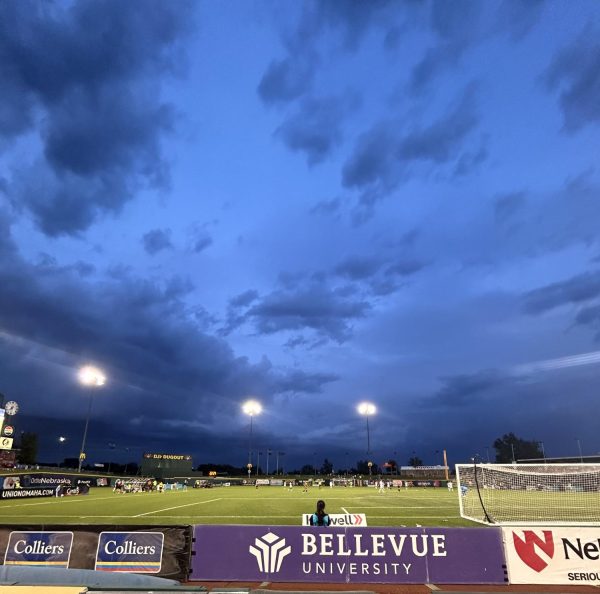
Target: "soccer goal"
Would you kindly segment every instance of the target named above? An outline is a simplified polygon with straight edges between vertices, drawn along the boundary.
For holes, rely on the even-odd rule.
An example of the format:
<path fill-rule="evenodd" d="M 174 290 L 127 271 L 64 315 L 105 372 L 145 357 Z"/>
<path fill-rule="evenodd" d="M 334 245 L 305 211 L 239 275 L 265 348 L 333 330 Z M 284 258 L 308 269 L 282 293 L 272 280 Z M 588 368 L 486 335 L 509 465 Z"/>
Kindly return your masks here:
<path fill-rule="evenodd" d="M 600 525 L 600 464 L 456 464 L 456 474 L 461 517 L 486 524 L 518 525 Z"/>

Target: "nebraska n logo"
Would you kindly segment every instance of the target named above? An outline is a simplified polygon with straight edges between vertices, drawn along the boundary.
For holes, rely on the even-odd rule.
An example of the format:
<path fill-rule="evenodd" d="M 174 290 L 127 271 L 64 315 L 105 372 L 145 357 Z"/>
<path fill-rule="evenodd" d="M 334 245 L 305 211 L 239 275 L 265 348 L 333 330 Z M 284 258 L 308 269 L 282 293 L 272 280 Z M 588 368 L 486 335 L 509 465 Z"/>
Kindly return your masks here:
<path fill-rule="evenodd" d="M 514 531 L 513 534 L 513 540 L 516 552 L 523 562 L 536 572 L 540 572 L 547 567 L 548 561 L 541 557 L 536 550 L 536 547 L 545 553 L 548 559 L 552 559 L 554 552 L 554 542 L 552 532 L 548 530 L 543 531 L 544 539 L 540 538 L 534 531 L 528 530 L 523 531 L 524 536 L 524 540 L 519 537 Z"/>
<path fill-rule="evenodd" d="M 249 546 L 249 552 L 256 557 L 260 572 L 271 573 L 275 573 L 280 570 L 283 559 L 292 552 L 290 546 L 285 547 L 286 543 L 285 539 L 279 537 L 271 532 L 263 536 L 255 539 L 255 546 Z"/>

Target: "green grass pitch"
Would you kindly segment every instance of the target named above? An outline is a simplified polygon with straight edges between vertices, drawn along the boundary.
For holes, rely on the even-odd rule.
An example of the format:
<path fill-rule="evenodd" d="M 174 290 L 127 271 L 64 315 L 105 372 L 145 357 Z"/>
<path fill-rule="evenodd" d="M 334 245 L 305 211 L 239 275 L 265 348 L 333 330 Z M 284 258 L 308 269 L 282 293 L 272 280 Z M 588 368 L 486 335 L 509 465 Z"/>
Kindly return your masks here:
<path fill-rule="evenodd" d="M 109 488 L 91 488 L 89 495 L 58 498 L 7 500 L 0 502 L 0 524 L 109 524 L 142 525 L 233 524 L 280 525 L 300 525 L 302 513 L 313 513 L 318 499 L 325 499 L 328 513 L 365 513 L 369 526 L 437 526 L 448 527 L 477 525 L 460 517 L 457 491 L 450 493 L 445 489 L 426 488 L 392 489 L 381 495 L 373 488 L 313 487 L 305 494 L 297 487 L 290 491 L 285 487 L 264 487 L 257 489 L 250 487 L 225 487 L 158 493 L 116 494 Z"/>

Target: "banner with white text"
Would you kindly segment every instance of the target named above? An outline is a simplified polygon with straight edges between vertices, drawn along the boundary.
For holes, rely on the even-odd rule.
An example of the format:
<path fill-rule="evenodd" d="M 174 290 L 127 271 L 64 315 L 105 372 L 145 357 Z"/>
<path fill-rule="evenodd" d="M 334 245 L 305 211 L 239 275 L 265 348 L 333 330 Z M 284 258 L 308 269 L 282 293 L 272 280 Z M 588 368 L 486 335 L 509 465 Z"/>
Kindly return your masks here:
<path fill-rule="evenodd" d="M 576 585 L 583 584 L 600 586 L 600 527 L 508 527 L 503 530 L 506 557 L 510 582 L 516 584 L 539 584 Z"/>
<path fill-rule="evenodd" d="M 506 584 L 501 531 L 495 528 L 358 528 L 267 526 L 203 526 L 194 526 L 195 538 L 191 580 L 360 583 L 421 583 Z"/>

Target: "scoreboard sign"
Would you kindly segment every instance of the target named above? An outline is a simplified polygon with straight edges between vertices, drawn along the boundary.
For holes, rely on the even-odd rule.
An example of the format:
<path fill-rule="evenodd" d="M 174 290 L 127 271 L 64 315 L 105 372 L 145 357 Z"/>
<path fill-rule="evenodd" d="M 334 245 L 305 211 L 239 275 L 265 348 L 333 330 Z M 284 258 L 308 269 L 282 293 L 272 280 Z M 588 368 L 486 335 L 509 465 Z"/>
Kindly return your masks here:
<path fill-rule="evenodd" d="M 193 458 L 191 455 L 170 454 L 158 453 L 144 453 L 144 459 L 159 460 L 187 461 L 189 461 Z"/>

